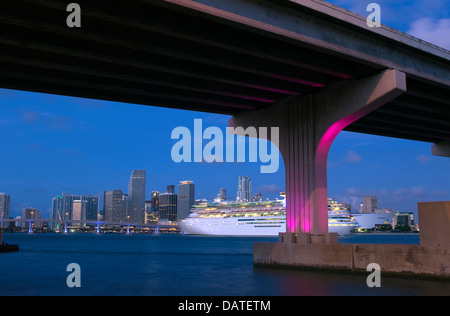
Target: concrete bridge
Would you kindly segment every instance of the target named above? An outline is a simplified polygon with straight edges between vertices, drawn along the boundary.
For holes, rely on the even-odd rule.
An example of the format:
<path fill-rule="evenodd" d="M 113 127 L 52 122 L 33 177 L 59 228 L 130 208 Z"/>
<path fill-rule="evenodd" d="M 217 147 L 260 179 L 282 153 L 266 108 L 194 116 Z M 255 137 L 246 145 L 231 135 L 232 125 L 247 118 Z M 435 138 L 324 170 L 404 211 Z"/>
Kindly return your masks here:
<path fill-rule="evenodd" d="M 158 0 L 129 0 L 123 6 L 100 1 L 77 0 L 81 8 L 81 28 L 66 26 L 66 3 L 54 0 L 10 0 L 2 2 L 0 14 L 0 87 L 6 88 L 234 115 L 229 126 L 280 126 L 280 141 L 278 145 L 285 164 L 287 203 L 287 233 L 275 247 L 293 254 L 292 243 L 309 247 L 336 243 L 336 237 L 327 233 L 327 176 L 326 163 L 329 149 L 338 132 L 345 130 L 429 142 L 434 155 L 450 157 L 450 52 L 385 26 L 369 29 L 365 18 L 319 0 Z M 283 260 L 274 259 L 266 252 L 254 251 L 265 261 L 283 265 Z M 448 263 L 443 269 L 449 274 Z M 289 263 L 302 266 L 302 262 Z"/>
<path fill-rule="evenodd" d="M 0 227 L 1 227 L 3 223 L 11 223 L 20 224 L 23 226 L 28 227 L 28 233 L 33 233 L 35 228 L 39 225 L 50 224 L 61 224 L 64 230 L 64 233 L 68 233 L 68 227 L 77 228 L 88 226 L 96 227 L 96 233 L 100 233 L 102 227 L 106 226 L 111 227 L 115 226 L 119 227 L 126 228 L 126 234 L 131 232 L 130 228 L 137 228 L 141 229 L 146 228 L 152 229 L 156 233 L 161 230 L 178 229 L 178 227 L 171 225 L 150 223 L 148 224 L 129 222 L 103 221 L 81 220 L 70 220 L 34 219 L 0 219 Z M 1 232 L 2 228 L 0 228 Z"/>

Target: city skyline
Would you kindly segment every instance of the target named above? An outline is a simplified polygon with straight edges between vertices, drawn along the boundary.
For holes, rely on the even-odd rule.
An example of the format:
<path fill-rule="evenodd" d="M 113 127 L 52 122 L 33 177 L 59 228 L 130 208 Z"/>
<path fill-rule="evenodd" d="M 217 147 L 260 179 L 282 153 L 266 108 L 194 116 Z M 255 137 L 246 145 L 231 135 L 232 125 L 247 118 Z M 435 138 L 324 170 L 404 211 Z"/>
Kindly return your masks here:
<path fill-rule="evenodd" d="M 225 132 L 229 116 L 61 96 L 0 89 L 0 138 L 4 150 L 0 158 L 0 192 L 7 192 L 11 197 L 10 216 L 20 216 L 24 207 L 35 207 L 41 211 L 44 217 L 50 217 L 52 198 L 64 192 L 80 195 L 90 194 L 102 197 L 105 190 L 120 189 L 125 191 L 130 170 L 142 168 L 147 170 L 147 191 L 164 191 L 168 184 L 176 184 L 185 179 L 192 179 L 196 184 L 196 198 L 203 197 L 213 199 L 221 187 L 227 189 L 230 197 L 234 195 L 237 176 L 250 175 L 254 185 L 253 190 L 272 198 L 285 189 L 283 160 L 274 174 L 260 174 L 260 163 L 176 163 L 171 160 L 171 148 L 177 142 L 169 137 L 173 129 L 180 126 L 191 126 L 195 119 L 203 119 L 204 127 L 217 126 Z M 417 211 L 417 201 L 431 201 L 450 200 L 450 188 L 448 182 L 450 171 L 450 159 L 432 156 L 430 148 L 431 144 L 355 133 L 343 132 L 336 139 L 331 148 L 328 161 L 328 195 L 357 207 L 365 195 L 377 195 L 379 207 L 394 208 L 403 211 Z M 428 2 L 423 0 L 390 2 L 383 0 L 379 3 L 382 9 L 382 23 L 450 50 L 450 3 L 443 1 Z M 332 3 L 365 16 L 367 3 L 355 0 L 333 0 Z"/>

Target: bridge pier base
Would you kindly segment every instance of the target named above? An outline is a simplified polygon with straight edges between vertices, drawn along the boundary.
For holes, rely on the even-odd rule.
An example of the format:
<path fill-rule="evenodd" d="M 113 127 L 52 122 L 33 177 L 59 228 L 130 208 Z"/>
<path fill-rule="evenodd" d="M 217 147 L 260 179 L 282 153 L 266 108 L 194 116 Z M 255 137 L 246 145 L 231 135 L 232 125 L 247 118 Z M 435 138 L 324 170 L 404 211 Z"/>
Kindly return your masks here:
<path fill-rule="evenodd" d="M 382 274 L 386 273 L 401 276 L 428 277 L 450 280 L 450 201 L 445 202 L 426 202 L 418 204 L 420 225 L 420 245 L 388 244 L 348 244 L 330 243 L 316 244 L 304 242 L 302 238 L 308 238 L 307 234 L 280 234 L 279 243 L 254 243 L 253 261 L 255 266 L 296 268 L 297 269 L 309 269 L 332 270 L 367 273 L 368 264 L 375 263 L 380 266 Z"/>
<path fill-rule="evenodd" d="M 316 244 L 334 244 L 338 243 L 338 235 L 335 233 L 327 233 L 323 235 L 312 235 L 309 233 L 280 233 L 278 241 L 281 243 L 290 243 L 307 244 L 311 243 Z"/>

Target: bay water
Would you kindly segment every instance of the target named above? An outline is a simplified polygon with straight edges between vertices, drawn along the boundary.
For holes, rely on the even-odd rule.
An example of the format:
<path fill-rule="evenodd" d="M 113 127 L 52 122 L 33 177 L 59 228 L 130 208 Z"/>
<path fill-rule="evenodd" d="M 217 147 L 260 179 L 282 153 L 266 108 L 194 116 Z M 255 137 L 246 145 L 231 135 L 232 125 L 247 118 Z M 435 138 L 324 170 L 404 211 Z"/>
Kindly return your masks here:
<path fill-rule="evenodd" d="M 17 253 L 0 253 L 0 296 L 18 295 L 23 296 L 34 295 L 57 296 L 69 295 L 100 296 L 253 296 L 370 295 L 450 295 L 450 282 L 444 281 L 382 276 L 380 288 L 369 288 L 366 283 L 367 275 L 346 273 L 291 270 L 252 267 L 252 248 L 254 242 L 276 242 L 277 238 L 247 237 L 214 237 L 181 235 L 109 234 L 15 234 L 4 234 L 4 241 L 13 244 L 18 244 L 20 249 Z M 353 235 L 339 238 L 341 243 L 384 243 L 419 244 L 419 236 L 414 234 L 404 235 Z M 71 271 L 66 268 L 72 263 L 79 265 L 80 287 L 69 287 L 67 281 Z"/>

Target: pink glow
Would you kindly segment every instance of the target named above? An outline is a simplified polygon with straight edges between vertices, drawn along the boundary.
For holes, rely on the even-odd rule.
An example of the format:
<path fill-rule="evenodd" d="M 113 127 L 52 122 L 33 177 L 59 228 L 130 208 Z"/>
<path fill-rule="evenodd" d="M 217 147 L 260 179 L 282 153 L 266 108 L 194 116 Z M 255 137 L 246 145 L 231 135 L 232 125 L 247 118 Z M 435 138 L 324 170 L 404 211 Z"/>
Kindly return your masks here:
<path fill-rule="evenodd" d="M 244 99 L 249 100 L 250 100 L 267 103 L 273 103 L 277 101 L 273 99 L 268 99 L 257 97 L 245 95 L 230 93 L 226 93 L 227 96 L 235 97 Z"/>
<path fill-rule="evenodd" d="M 250 84 L 244 84 L 240 86 L 246 86 L 251 88 L 260 89 L 258 90 L 268 91 L 280 94 L 295 96 L 301 95 L 299 94 L 301 93 L 286 90 L 278 89 L 269 87 L 261 86 Z"/>
<path fill-rule="evenodd" d="M 273 103 L 277 101 L 275 100 L 261 98 L 253 97 L 241 96 L 245 99 L 252 100 L 265 103 Z"/>
<path fill-rule="evenodd" d="M 325 84 L 318 83 L 305 80 L 301 79 L 288 77 L 279 75 L 271 75 L 270 77 L 287 81 L 297 83 L 303 85 L 309 86 L 316 87 L 320 88 L 325 86 Z"/>
<path fill-rule="evenodd" d="M 306 233 L 310 233 L 311 231 L 310 223 L 309 219 L 304 219 L 302 222 L 302 232 Z"/>
<path fill-rule="evenodd" d="M 287 212 L 286 214 L 287 218 L 287 232 L 294 233 L 302 232 L 306 233 L 310 233 L 312 230 L 311 224 L 313 220 L 308 216 L 311 212 L 312 203 L 313 195 L 309 196 L 303 196 L 303 193 L 294 191 L 289 188 L 288 194 L 291 198 L 287 202 L 286 206 Z"/>
<path fill-rule="evenodd" d="M 291 218 L 287 220 L 287 232 L 296 232 L 297 230 L 298 225 L 297 221 L 294 221 L 296 220 Z"/>

